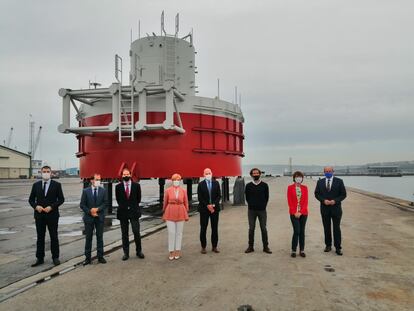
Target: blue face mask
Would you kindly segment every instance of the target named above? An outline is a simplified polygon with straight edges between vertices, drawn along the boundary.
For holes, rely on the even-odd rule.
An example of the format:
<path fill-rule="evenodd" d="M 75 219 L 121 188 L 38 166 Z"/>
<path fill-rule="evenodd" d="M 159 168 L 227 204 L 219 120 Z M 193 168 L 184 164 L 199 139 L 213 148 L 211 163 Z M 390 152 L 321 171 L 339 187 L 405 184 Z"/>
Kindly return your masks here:
<path fill-rule="evenodd" d="M 332 177 L 333 175 L 333 173 L 331 172 L 325 172 L 324 174 L 327 179 L 328 177 L 328 179 Z"/>

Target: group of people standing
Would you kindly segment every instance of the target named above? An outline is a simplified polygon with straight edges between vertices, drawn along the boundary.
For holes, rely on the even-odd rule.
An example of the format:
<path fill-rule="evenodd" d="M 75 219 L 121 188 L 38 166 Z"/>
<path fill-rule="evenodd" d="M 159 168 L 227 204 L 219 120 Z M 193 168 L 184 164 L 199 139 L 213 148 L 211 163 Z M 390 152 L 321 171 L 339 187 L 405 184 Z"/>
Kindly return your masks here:
<path fill-rule="evenodd" d="M 181 256 L 181 250 L 184 222 L 189 220 L 188 212 L 189 210 L 188 199 L 186 190 L 180 187 L 181 177 L 178 173 L 172 176 L 172 186 L 165 191 L 163 209 L 163 219 L 167 222 L 168 238 L 169 260 L 179 259 Z M 201 253 L 206 255 L 207 239 L 206 235 L 209 220 L 211 224 L 211 236 L 212 252 L 217 253 L 221 252 L 217 249 L 218 239 L 218 227 L 220 207 L 221 193 L 219 182 L 214 180 L 211 169 L 206 168 L 203 173 L 205 179 L 198 184 L 197 194 L 199 203 L 198 210 L 200 217 L 200 233 Z"/>
<path fill-rule="evenodd" d="M 45 166 L 41 168 L 42 180 L 33 184 L 29 202 L 33 208 L 37 234 L 36 262 L 31 267 L 43 264 L 45 253 L 45 236 L 47 227 L 50 236 L 53 265 L 60 265 L 59 252 L 58 229 L 59 207 L 64 201 L 61 184 L 51 179 L 51 167 Z M 141 201 L 141 189 L 139 183 L 132 181 L 131 171 L 125 167 L 122 171 L 122 179 L 115 189 L 116 199 L 118 205 L 117 214 L 121 227 L 123 254 L 122 260 L 128 260 L 130 255 L 129 228 L 130 224 L 134 236 L 136 256 L 141 259 L 145 258 L 141 245 L 140 224 L 141 210 L 139 205 Z M 331 223 L 333 226 L 334 245 L 338 255 L 342 255 L 340 222 L 342 214 L 341 202 L 346 198 L 346 191 L 342 180 L 333 176 L 333 167 L 325 167 L 324 171 L 325 177 L 317 182 L 315 190 L 315 197 L 319 201 L 325 237 L 325 252 L 331 251 L 332 247 Z M 85 266 L 91 263 L 92 238 L 95 230 L 97 244 L 98 263 L 106 263 L 104 256 L 103 231 L 105 215 L 108 205 L 106 189 L 101 186 L 101 176 L 97 173 L 90 179 L 91 185 L 83 190 L 80 203 L 85 227 Z M 189 202 L 186 190 L 181 187 L 181 175 L 175 174 L 171 177 L 172 185 L 165 190 L 163 204 L 163 220 L 167 223 L 169 260 L 177 260 L 181 258 L 182 242 L 184 223 L 189 220 Z M 203 173 L 204 179 L 198 185 L 197 193 L 199 203 L 198 208 L 200 223 L 200 241 L 202 254 L 207 254 L 207 230 L 209 222 L 211 223 L 211 251 L 220 254 L 218 247 L 218 229 L 221 195 L 220 183 L 214 179 L 212 169 L 206 168 Z M 264 253 L 270 254 L 267 229 L 267 207 L 269 199 L 269 187 L 261 178 L 262 172 L 256 167 L 249 172 L 252 179 L 245 187 L 245 195 L 248 206 L 248 246 L 244 253 L 254 252 L 254 236 L 257 218 L 260 226 Z M 287 200 L 293 231 L 291 247 L 291 256 L 296 257 L 297 245 L 301 257 L 305 257 L 305 228 L 308 215 L 308 188 L 303 184 L 304 174 L 298 171 L 293 174 L 293 183 L 287 187 Z"/>
<path fill-rule="evenodd" d="M 334 171 L 332 167 L 325 167 L 324 172 L 325 178 L 319 179 L 314 192 L 316 198 L 320 203 L 320 211 L 324 228 L 325 244 L 324 252 L 330 252 L 332 249 L 332 233 L 331 228 L 333 227 L 334 244 L 337 255 L 343 255 L 341 244 L 341 232 L 340 225 L 342 214 L 341 202 L 346 198 L 346 190 L 343 181 L 339 178 L 333 176 Z M 263 246 L 263 252 L 271 254 L 272 252 L 269 247 L 268 236 L 266 224 L 267 220 L 267 213 L 266 209 L 269 198 L 269 187 L 261 178 L 262 173 L 258 168 L 254 168 L 249 172 L 253 180 L 245 186 L 245 195 L 248 206 L 249 234 L 249 244 L 244 253 L 250 253 L 254 251 L 254 236 L 256 220 L 258 217 L 260 226 Z M 291 245 L 291 257 L 296 257 L 298 244 L 299 244 L 299 255 L 306 258 L 305 249 L 305 229 L 308 216 L 308 190 L 307 186 L 303 184 L 304 178 L 304 174 L 299 171 L 295 171 L 292 176 L 294 182 L 287 187 L 287 200 L 289 213 L 293 231 Z"/>
<path fill-rule="evenodd" d="M 341 244 L 341 233 L 340 224 L 342 216 L 342 210 L 341 203 L 346 197 L 346 190 L 343 181 L 339 178 L 333 176 L 333 167 L 325 167 L 324 172 L 325 178 L 319 179 L 314 192 L 315 197 L 320 203 L 320 211 L 324 228 L 325 246 L 324 252 L 330 252 L 332 249 L 332 233 L 331 228 L 333 227 L 334 244 L 337 255 L 343 256 Z M 308 188 L 303 183 L 304 176 L 302 172 L 298 171 L 293 174 L 293 184 L 289 185 L 287 191 L 287 197 L 290 217 L 293 229 L 293 233 L 291 247 L 292 248 L 291 257 L 296 257 L 297 247 L 299 243 L 299 253 L 301 257 L 307 257 L 304 251 L 305 245 L 305 228 L 308 215 Z"/>
<path fill-rule="evenodd" d="M 37 241 L 36 262 L 31 266 L 34 267 L 44 263 L 45 249 L 45 241 L 46 227 L 50 234 L 52 258 L 54 265 L 60 265 L 59 254 L 58 225 L 59 217 L 59 206 L 64 203 L 64 196 L 60 182 L 51 179 L 51 169 L 48 165 L 41 168 L 42 180 L 33 184 L 29 200 L 30 205 L 33 207 L 37 234 Z M 101 178 L 100 174 L 95 174 L 90 180 L 91 185 L 83 190 L 80 203 L 80 207 L 83 212 L 83 219 L 85 227 L 85 259 L 83 264 L 87 265 L 91 263 L 91 255 L 93 232 L 95 231 L 97 243 L 97 252 L 98 262 L 103 264 L 107 262 L 104 257 L 104 249 L 103 234 L 105 214 L 109 205 L 105 188 L 101 187 Z M 131 171 L 126 167 L 122 172 L 122 180 L 116 187 L 115 192 L 118 205 L 117 213 L 117 217 L 120 221 L 122 240 L 122 245 L 124 254 L 122 260 L 128 260 L 130 244 L 129 239 L 129 226 L 130 224 L 134 235 L 136 256 L 141 259 L 145 258 L 141 247 L 140 224 L 141 211 L 139 205 L 141 201 L 141 189 L 139 183 L 133 182 L 131 178 Z"/>

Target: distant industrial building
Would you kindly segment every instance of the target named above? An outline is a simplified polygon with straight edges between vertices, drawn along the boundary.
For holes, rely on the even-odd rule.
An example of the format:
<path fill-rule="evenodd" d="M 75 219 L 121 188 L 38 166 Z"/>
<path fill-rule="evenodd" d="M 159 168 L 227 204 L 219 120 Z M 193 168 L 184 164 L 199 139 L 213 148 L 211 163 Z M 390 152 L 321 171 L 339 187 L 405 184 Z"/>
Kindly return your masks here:
<path fill-rule="evenodd" d="M 386 177 L 390 176 L 391 177 L 398 176 L 402 176 L 401 172 L 398 166 L 389 166 L 391 165 L 385 166 L 367 166 L 368 174 L 371 175 Z"/>
<path fill-rule="evenodd" d="M 68 176 L 79 176 L 79 168 L 75 167 L 71 168 L 67 168 L 65 171 L 65 174 Z"/>
<path fill-rule="evenodd" d="M 0 145 L 0 179 L 28 178 L 30 177 L 31 160 L 31 156 L 28 154 Z"/>

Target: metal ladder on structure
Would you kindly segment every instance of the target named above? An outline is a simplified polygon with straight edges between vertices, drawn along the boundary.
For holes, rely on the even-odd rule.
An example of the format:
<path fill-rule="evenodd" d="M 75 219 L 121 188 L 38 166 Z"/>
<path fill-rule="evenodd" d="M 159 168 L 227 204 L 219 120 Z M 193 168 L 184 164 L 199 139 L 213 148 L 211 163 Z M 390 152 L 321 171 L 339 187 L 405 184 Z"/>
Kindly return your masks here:
<path fill-rule="evenodd" d="M 176 47 L 175 38 L 166 37 L 165 61 L 166 70 L 165 71 L 165 80 L 169 80 L 175 82 L 175 73 L 176 53 L 175 51 Z"/>
<path fill-rule="evenodd" d="M 128 139 L 134 142 L 134 89 L 131 84 L 130 97 L 126 96 L 123 99 L 122 86 L 122 59 L 119 55 L 115 55 L 115 76 L 119 86 L 119 100 L 118 104 L 119 112 L 118 114 L 119 118 L 118 136 L 119 142 Z"/>

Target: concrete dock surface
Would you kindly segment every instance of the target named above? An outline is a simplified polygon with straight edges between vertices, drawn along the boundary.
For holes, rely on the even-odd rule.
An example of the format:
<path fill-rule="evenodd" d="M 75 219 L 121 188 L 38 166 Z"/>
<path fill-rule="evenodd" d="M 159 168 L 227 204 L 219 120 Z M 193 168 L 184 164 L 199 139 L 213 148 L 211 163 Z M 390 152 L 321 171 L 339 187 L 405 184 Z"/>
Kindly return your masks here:
<path fill-rule="evenodd" d="M 46 264 L 34 268 L 26 269 L 35 261 L 36 243 L 36 229 L 32 206 L 27 202 L 32 185 L 36 180 L 0 180 L 0 301 L 4 297 L 1 292 L 2 288 L 9 285 L 42 272 L 46 269 L 50 269 L 51 261 L 49 234 L 47 232 L 45 245 L 46 253 Z M 79 206 L 83 183 L 80 178 L 62 178 L 57 180 L 62 186 L 65 197 L 65 203 L 59 207 L 60 214 L 59 223 L 60 261 L 65 262 L 83 254 L 85 239 L 82 232 L 84 225 L 82 218 L 83 214 Z M 119 220 L 116 219 L 116 212 L 111 215 L 107 215 L 104 228 L 105 245 L 119 241 L 121 236 Z M 159 187 L 156 181 L 145 180 L 140 182 L 144 196 L 141 202 L 144 206 L 158 202 Z M 159 217 L 146 214 L 141 220 L 141 231 L 163 222 Z"/>
<path fill-rule="evenodd" d="M 286 200 L 286 187 L 292 180 L 284 178 L 264 178 L 270 187 L 270 201 L 268 207 L 268 221 L 269 245 L 274 254 L 267 254 L 262 252 L 259 224 L 256 225 L 255 253 L 245 254 L 248 232 L 247 207 L 229 205 L 220 213 L 219 232 L 219 255 L 210 251 L 205 255 L 200 254 L 198 214 L 192 217 L 184 226 L 183 258 L 169 262 L 168 258 L 166 229 L 143 238 L 144 261 L 133 256 L 127 261 L 121 261 L 122 249 L 112 252 L 106 256 L 108 263 L 104 265 L 95 263 L 87 267 L 80 266 L 69 272 L 45 282 L 6 300 L 0 304 L 0 310 L 235 310 L 242 305 L 251 305 L 254 310 L 414 310 L 414 213 L 396 208 L 388 202 L 349 190 L 347 199 L 343 203 L 342 233 L 344 256 L 337 256 L 334 252 L 324 253 L 323 231 L 319 209 L 319 204 L 313 196 L 315 181 L 304 179 L 309 188 L 309 216 L 306 228 L 306 258 L 290 258 L 290 247 L 292 231 Z M 135 250 L 132 243 L 131 254 Z"/>

